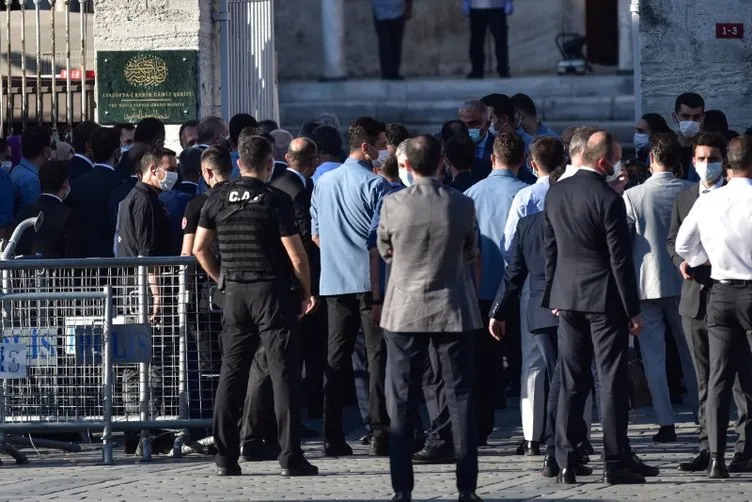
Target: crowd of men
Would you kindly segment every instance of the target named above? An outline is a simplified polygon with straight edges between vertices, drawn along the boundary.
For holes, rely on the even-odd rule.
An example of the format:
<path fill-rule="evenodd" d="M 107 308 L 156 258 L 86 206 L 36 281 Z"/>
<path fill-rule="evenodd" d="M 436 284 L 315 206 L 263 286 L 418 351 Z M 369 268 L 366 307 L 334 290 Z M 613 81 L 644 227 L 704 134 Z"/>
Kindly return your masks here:
<path fill-rule="evenodd" d="M 604 432 L 604 481 L 612 484 L 639 483 L 659 472 L 632 453 L 627 436 L 631 390 L 627 364 L 631 346 L 638 346 L 657 422 L 656 442 L 676 442 L 669 367 L 675 365 L 700 424 L 699 453 L 679 468 L 723 479 L 731 472 L 752 472 L 752 373 L 749 368 L 752 327 L 752 135 L 736 135 L 694 92 L 679 95 L 672 113 L 678 135 L 656 114 L 647 114 L 635 125 L 635 159 L 624 160 L 622 145 L 610 132 L 587 126 L 569 128 L 559 136 L 540 121 L 530 96 L 494 94 L 464 103 L 438 134 L 410 136 L 406 127 L 363 116 L 350 125 L 344 145 L 337 117 L 325 113 L 303 126 L 297 136 L 243 113 L 226 122 L 215 116 L 182 125 L 180 156 L 164 148 L 165 127 L 157 118 L 111 128 L 87 122 L 76 126 L 72 138 L 75 153 L 69 162 L 52 160 L 57 147 L 46 129 L 29 127 L 22 132 L 19 161 L 6 163 L 0 174 L 0 229 L 6 238 L 16 223 L 41 211 L 47 216 L 39 232 L 25 234 L 17 254 L 39 254 L 47 258 L 193 255 L 222 294 L 210 300 L 222 308 L 222 330 L 203 334 L 205 345 L 219 344 L 223 361 L 213 409 L 217 472 L 221 475 L 241 475 L 239 460 L 279 459 L 283 476 L 317 475 L 301 451 L 301 408 L 304 398 L 310 417 L 323 418 L 324 454 L 335 458 L 354 454 L 343 428 L 343 411 L 353 381 L 371 455 L 390 457 L 395 500 L 410 500 L 413 487 L 412 463 L 456 463 L 459 500 L 477 500 L 478 448 L 486 445 L 494 429 L 494 415 L 510 388 L 521 386 L 521 418 L 525 440 L 516 453 L 537 456 L 545 446 L 542 475 L 567 484 L 589 474 L 591 402 L 595 401 Z M 731 396 L 738 410 L 736 453 L 727 468 L 724 459 Z M 159 277 L 150 275 L 155 318 L 160 315 Z M 422 425 L 419 410 L 425 401 L 430 423 Z"/>

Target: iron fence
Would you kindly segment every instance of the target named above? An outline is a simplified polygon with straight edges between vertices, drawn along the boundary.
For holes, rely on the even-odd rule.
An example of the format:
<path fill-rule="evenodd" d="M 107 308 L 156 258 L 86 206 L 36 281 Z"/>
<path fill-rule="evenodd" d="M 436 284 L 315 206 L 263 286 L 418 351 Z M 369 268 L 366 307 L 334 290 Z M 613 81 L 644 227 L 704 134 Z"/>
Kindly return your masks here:
<path fill-rule="evenodd" d="M 180 456 L 184 444 L 191 439 L 191 431 L 210 427 L 214 393 L 219 374 L 218 334 L 222 317 L 210 307 L 211 287 L 205 276 L 197 271 L 194 258 L 113 258 L 105 259 L 0 261 L 3 293 L 0 297 L 2 342 L 4 346 L 25 346 L 26 375 L 2 380 L 3 393 L 0 397 L 0 434 L 25 432 L 104 431 L 103 440 L 114 431 L 140 431 L 140 443 L 144 460 L 150 460 L 152 452 L 151 433 L 156 430 L 177 430 L 171 449 L 173 456 Z M 96 300 L 106 290 L 111 301 Z M 105 410 L 108 405 L 111 411 L 108 419 Z"/>

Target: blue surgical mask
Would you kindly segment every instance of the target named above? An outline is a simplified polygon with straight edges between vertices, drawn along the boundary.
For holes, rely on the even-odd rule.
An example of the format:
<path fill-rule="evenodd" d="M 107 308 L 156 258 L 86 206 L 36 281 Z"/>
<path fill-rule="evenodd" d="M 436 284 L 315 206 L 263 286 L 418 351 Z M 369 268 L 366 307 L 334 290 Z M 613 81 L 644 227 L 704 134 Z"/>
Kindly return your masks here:
<path fill-rule="evenodd" d="M 473 128 L 468 130 L 469 135 L 473 142 L 478 143 L 481 139 L 481 129 L 479 128 Z"/>
<path fill-rule="evenodd" d="M 648 134 L 644 133 L 634 133 L 633 142 L 634 146 L 637 151 L 644 151 L 649 147 L 650 143 L 650 138 Z"/>

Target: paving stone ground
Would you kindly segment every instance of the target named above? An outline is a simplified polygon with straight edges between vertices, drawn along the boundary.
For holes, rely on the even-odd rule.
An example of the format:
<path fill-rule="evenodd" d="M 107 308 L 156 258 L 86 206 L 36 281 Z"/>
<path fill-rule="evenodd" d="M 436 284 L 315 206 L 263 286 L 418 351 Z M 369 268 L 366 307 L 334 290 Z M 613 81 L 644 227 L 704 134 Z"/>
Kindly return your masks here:
<path fill-rule="evenodd" d="M 369 457 L 365 448 L 354 441 L 361 429 L 353 427 L 351 438 L 357 455 L 343 459 L 331 459 L 322 457 L 320 440 L 305 443 L 306 454 L 321 470 L 319 477 L 286 479 L 278 476 L 279 468 L 277 462 L 245 463 L 243 477 L 218 478 L 213 475 L 213 464 L 209 457 L 192 455 L 179 460 L 155 456 L 151 463 L 145 464 L 116 450 L 116 466 L 99 466 L 100 452 L 95 450 L 72 454 L 26 450 L 32 460 L 29 466 L 14 466 L 7 459 L 0 469 L 0 501 L 26 502 L 38 500 L 132 502 L 138 501 L 171 502 L 310 500 L 389 500 L 392 496 L 387 459 Z M 651 437 L 656 429 L 650 408 L 631 413 L 630 436 L 633 448 L 646 461 L 661 468 L 661 474 L 643 485 L 609 486 L 601 483 L 598 476 L 577 478 L 582 484 L 570 486 L 557 485 L 553 480 L 542 478 L 539 472 L 543 457 L 521 457 L 513 453 L 521 440 L 518 408 L 512 404 L 509 409 L 497 411 L 497 427 L 489 447 L 480 450 L 480 471 L 477 493 L 485 500 L 559 500 L 581 501 L 652 500 L 705 501 L 728 500 L 752 500 L 752 474 L 733 474 L 730 480 L 710 480 L 700 474 L 683 473 L 677 470 L 678 462 L 694 454 L 696 447 L 696 430 L 690 410 L 680 407 L 677 414 L 679 442 L 668 445 L 653 444 Z M 416 466 L 415 500 L 456 500 L 454 467 L 450 465 Z M 599 451 L 601 444 L 601 431 L 596 425 L 592 441 Z M 603 468 L 596 455 L 591 464 L 597 473 Z M 313 421 L 307 424 L 320 427 L 320 423 Z"/>

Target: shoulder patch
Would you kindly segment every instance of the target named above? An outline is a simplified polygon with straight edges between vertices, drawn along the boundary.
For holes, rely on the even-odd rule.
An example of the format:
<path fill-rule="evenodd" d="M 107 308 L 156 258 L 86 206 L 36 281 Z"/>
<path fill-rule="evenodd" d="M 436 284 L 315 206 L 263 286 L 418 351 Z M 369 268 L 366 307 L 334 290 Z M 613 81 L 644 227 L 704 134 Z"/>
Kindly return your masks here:
<path fill-rule="evenodd" d="M 181 226 L 181 228 L 184 230 L 186 228 L 187 224 L 187 220 L 184 216 L 182 219 Z"/>

